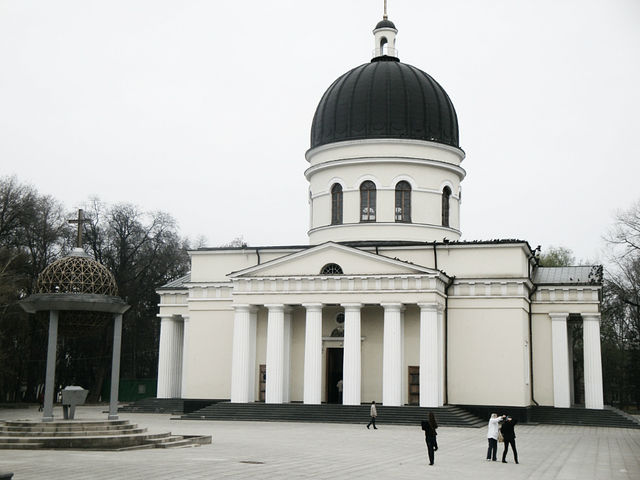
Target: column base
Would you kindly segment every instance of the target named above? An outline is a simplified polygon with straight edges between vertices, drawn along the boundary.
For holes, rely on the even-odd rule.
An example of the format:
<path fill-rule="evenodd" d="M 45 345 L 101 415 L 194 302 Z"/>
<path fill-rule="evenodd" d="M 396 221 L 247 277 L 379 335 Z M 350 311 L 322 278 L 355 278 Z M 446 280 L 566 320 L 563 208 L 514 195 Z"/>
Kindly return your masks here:
<path fill-rule="evenodd" d="M 119 416 L 117 415 L 110 415 L 112 414 L 108 415 L 108 420 L 119 420 Z"/>

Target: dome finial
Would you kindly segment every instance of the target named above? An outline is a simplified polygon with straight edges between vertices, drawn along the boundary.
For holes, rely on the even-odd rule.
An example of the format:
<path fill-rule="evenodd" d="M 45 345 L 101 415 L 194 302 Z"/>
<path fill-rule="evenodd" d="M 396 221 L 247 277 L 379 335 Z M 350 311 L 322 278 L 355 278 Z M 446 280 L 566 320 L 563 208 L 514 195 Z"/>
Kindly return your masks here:
<path fill-rule="evenodd" d="M 395 45 L 397 30 L 393 22 L 388 19 L 387 10 L 387 0 L 384 1 L 383 19 L 377 23 L 373 31 L 374 35 L 374 43 L 375 41 L 373 56 L 374 59 L 397 59 L 397 52 Z"/>

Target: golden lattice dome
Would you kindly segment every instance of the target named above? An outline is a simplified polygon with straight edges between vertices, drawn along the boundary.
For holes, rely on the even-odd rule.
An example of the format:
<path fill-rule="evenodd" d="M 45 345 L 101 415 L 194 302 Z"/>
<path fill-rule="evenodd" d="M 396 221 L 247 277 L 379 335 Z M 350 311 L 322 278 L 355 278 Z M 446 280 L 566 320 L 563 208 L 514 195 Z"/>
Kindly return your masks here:
<path fill-rule="evenodd" d="M 114 276 L 107 268 L 92 258 L 80 248 L 75 248 L 71 254 L 54 262 L 44 269 L 37 279 L 37 293 L 84 293 L 117 296 L 117 287 Z"/>

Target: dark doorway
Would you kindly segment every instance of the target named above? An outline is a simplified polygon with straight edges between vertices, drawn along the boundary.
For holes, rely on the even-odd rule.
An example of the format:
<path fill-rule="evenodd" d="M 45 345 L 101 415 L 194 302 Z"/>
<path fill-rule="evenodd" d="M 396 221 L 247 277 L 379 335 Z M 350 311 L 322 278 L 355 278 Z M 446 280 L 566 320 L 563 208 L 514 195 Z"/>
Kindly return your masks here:
<path fill-rule="evenodd" d="M 579 314 L 570 314 L 568 324 L 568 339 L 570 384 L 571 406 L 584 406 L 585 401 L 584 396 L 584 365 L 583 342 L 583 332 L 582 319 Z"/>
<path fill-rule="evenodd" d="M 265 402 L 266 382 L 266 365 L 262 363 L 259 367 L 259 402 Z"/>
<path fill-rule="evenodd" d="M 408 366 L 408 401 L 409 405 L 419 405 L 419 366 Z"/>
<path fill-rule="evenodd" d="M 342 403 L 341 393 L 339 392 L 338 383 L 343 379 L 343 348 L 327 348 L 326 353 L 327 363 L 327 367 L 326 371 L 327 375 L 327 403 Z"/>

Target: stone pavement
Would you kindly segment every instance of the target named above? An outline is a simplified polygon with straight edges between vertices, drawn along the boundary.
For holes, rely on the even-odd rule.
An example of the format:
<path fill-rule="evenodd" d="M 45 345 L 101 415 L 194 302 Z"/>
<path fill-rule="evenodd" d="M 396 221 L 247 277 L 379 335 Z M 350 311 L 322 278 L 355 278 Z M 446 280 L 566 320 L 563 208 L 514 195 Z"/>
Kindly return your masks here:
<path fill-rule="evenodd" d="M 123 413 L 120 417 L 149 428 L 152 432 L 169 430 L 176 434 L 210 434 L 214 438 L 211 445 L 177 449 L 154 449 L 120 452 L 0 450 L 0 471 L 13 471 L 15 480 L 44 479 L 355 479 L 487 479 L 496 480 L 538 479 L 579 480 L 640 479 L 640 430 L 563 426 L 516 426 L 520 465 L 515 465 L 510 452 L 506 464 L 485 461 L 486 447 L 485 429 L 439 428 L 435 467 L 428 464 L 423 434 L 419 427 L 381 426 L 377 431 L 365 429 L 366 418 L 361 425 L 251 422 L 191 421 L 170 420 L 168 415 Z M 0 419 L 40 419 L 37 409 L 0 409 Z M 82 420 L 105 418 L 104 407 L 78 407 L 76 418 Z"/>

